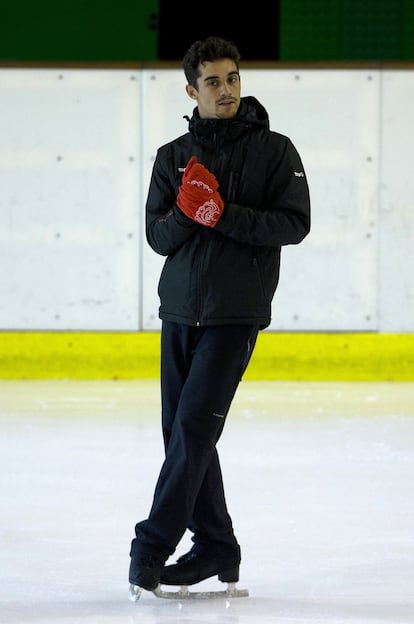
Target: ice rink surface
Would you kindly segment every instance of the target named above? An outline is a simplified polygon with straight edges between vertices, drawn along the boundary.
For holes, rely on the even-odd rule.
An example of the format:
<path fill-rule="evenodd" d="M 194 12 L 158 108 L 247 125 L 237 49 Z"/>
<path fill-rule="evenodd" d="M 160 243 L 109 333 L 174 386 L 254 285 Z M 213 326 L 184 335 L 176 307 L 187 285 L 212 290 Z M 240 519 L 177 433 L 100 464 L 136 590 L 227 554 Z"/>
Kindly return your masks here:
<path fill-rule="evenodd" d="M 414 624 L 414 383 L 242 382 L 231 409 L 219 447 L 229 508 L 243 553 L 239 588 L 250 590 L 247 598 L 203 600 L 162 600 L 145 591 L 138 603 L 128 601 L 129 548 L 135 522 L 147 516 L 163 455 L 159 416 L 160 406 L 158 381 L 0 381 L 0 622 L 6 624 L 306 624 Z M 190 535 L 185 535 L 172 560 L 190 548 Z M 205 589 L 226 588 L 215 578 L 195 587 Z"/>

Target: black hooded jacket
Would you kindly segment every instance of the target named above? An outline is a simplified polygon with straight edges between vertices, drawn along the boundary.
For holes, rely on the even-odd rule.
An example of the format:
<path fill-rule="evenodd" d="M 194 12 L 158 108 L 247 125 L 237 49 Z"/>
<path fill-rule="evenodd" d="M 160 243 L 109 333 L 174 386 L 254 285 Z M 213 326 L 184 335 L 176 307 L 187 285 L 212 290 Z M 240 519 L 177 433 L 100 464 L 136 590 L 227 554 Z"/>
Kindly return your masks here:
<path fill-rule="evenodd" d="M 160 318 L 189 325 L 254 324 L 263 329 L 271 322 L 271 304 L 279 279 L 281 246 L 300 243 L 310 231 L 310 203 L 308 185 L 300 156 L 289 138 L 270 130 L 267 111 L 254 97 L 243 97 L 237 115 L 231 119 L 200 118 L 196 107 L 189 122 L 189 132 L 158 149 L 153 169 L 146 206 L 146 234 L 148 243 L 155 252 L 167 257 L 159 280 Z M 217 177 L 219 192 L 225 204 L 222 216 L 214 228 L 203 226 L 189 219 L 177 206 L 176 199 L 185 166 L 193 155 Z"/>

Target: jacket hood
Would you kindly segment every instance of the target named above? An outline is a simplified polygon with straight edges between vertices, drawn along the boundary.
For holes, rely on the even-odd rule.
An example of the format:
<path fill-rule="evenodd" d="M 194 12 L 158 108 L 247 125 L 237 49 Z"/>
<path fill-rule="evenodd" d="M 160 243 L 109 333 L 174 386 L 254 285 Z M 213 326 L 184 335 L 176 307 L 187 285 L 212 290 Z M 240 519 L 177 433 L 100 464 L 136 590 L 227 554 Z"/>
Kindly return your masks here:
<path fill-rule="evenodd" d="M 269 130 L 269 118 L 268 113 L 264 106 L 253 96 L 247 96 L 241 99 L 241 104 L 247 107 L 248 111 L 250 109 L 251 114 L 256 114 L 257 122 L 261 127 L 265 127 Z"/>

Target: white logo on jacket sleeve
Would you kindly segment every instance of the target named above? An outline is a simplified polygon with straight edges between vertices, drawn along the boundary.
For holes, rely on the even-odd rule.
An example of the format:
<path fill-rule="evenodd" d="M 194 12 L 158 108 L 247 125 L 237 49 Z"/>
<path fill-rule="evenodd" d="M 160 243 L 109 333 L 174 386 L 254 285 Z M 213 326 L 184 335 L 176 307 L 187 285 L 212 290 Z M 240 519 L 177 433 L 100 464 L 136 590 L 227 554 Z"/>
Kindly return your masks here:
<path fill-rule="evenodd" d="M 302 171 L 299 172 L 295 171 L 294 172 L 295 177 L 304 177 L 304 172 Z"/>

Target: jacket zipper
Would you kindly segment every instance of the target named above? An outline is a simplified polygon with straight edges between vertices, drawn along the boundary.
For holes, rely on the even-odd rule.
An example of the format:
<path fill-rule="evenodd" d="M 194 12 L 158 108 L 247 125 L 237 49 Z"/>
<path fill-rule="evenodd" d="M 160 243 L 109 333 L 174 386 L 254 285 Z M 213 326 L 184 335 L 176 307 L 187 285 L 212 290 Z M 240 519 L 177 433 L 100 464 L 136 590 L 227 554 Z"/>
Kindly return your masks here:
<path fill-rule="evenodd" d="M 196 326 L 200 326 L 201 322 L 202 283 L 202 270 L 204 266 L 205 250 L 208 244 L 208 240 L 209 232 L 201 230 L 200 235 L 200 244 L 199 259 L 197 267 L 197 278 L 196 282 L 197 292 L 197 303 Z"/>

